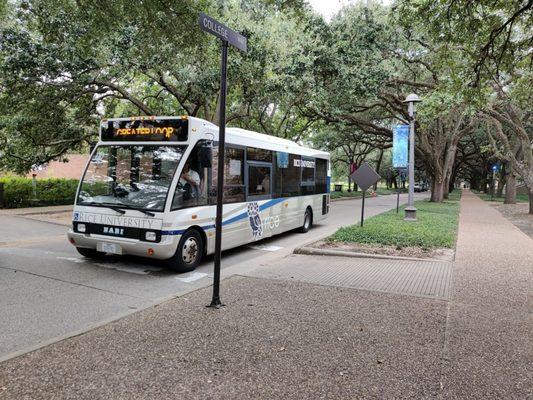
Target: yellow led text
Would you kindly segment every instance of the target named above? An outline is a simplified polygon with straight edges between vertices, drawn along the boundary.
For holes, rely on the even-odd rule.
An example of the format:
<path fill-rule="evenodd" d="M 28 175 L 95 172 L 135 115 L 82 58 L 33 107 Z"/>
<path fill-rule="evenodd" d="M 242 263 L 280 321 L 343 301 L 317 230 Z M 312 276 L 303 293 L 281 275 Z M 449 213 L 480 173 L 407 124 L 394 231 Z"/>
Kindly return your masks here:
<path fill-rule="evenodd" d="M 117 129 L 117 136 L 144 135 L 150 135 L 163 134 L 166 139 L 170 138 L 174 132 L 175 129 L 172 127 L 167 127 L 159 128 L 161 127 L 153 128 L 142 127 L 138 128 L 121 128 Z"/>

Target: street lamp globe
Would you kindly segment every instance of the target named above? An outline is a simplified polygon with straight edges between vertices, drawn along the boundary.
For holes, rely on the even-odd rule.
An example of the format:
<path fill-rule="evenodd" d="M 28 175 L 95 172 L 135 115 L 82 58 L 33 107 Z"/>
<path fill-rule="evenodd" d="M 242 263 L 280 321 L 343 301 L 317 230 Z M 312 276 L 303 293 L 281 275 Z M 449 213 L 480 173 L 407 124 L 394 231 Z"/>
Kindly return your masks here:
<path fill-rule="evenodd" d="M 412 93 L 410 93 L 403 102 L 408 104 L 408 112 L 410 117 L 413 117 L 416 110 L 416 103 L 423 101 L 416 94 Z"/>
<path fill-rule="evenodd" d="M 403 102 L 406 103 L 414 102 L 412 103 L 414 103 L 422 101 L 416 94 L 412 93 L 410 94 L 409 94 Z"/>

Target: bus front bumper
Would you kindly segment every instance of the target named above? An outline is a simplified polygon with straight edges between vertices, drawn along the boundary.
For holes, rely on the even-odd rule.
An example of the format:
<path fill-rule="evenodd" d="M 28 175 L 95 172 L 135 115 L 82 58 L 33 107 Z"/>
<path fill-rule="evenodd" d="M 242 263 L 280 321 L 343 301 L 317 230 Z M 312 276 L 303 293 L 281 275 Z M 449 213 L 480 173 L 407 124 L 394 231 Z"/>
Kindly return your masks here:
<path fill-rule="evenodd" d="M 68 239 L 73 246 L 78 247 L 94 249 L 99 251 L 103 251 L 112 249 L 111 254 L 130 255 L 145 257 L 164 260 L 174 256 L 180 236 L 163 235 L 159 243 L 153 242 L 147 242 L 131 239 L 118 238 L 101 235 L 92 235 L 74 232 L 70 229 L 67 234 Z"/>

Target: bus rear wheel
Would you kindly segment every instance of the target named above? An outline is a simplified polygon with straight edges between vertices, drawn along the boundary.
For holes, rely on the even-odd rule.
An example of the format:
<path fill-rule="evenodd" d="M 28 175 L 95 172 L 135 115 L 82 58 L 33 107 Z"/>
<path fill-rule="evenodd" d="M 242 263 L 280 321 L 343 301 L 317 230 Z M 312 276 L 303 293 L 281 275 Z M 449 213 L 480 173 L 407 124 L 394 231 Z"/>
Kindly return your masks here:
<path fill-rule="evenodd" d="M 172 270 L 176 272 L 188 272 L 193 270 L 200 264 L 203 253 L 203 241 L 199 231 L 192 229 L 185 232 L 180 239 L 175 255 L 166 262 L 167 266 Z"/>
<path fill-rule="evenodd" d="M 304 221 L 302 225 L 299 229 L 300 233 L 304 233 L 308 232 L 312 225 L 313 220 L 312 216 L 312 212 L 310 208 L 311 207 L 308 207 L 305 212 L 304 217 Z"/>

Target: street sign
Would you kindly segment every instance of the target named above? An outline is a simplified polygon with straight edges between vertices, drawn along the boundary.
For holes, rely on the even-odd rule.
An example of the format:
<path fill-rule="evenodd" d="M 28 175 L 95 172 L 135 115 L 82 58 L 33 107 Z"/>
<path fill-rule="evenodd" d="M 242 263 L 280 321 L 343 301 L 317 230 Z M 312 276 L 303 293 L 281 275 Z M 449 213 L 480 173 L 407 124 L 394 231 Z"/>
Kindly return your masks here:
<path fill-rule="evenodd" d="M 395 125 L 393 128 L 393 163 L 393 168 L 408 168 L 408 152 L 409 130 L 409 125 Z"/>
<path fill-rule="evenodd" d="M 363 162 L 358 169 L 353 172 L 350 176 L 353 180 L 361 189 L 363 193 L 362 199 L 361 216 L 361 228 L 363 225 L 364 217 L 365 195 L 367 189 L 378 181 L 381 177 L 365 162 Z"/>
<path fill-rule="evenodd" d="M 246 37 L 231 29 L 212 18 L 203 13 L 199 13 L 199 20 L 200 28 L 206 32 L 210 33 L 215 36 L 222 40 L 227 42 L 233 46 L 244 52 L 247 52 L 247 39 Z"/>
<path fill-rule="evenodd" d="M 219 125 L 217 180 L 217 188 L 215 230 L 213 289 L 212 300 L 208 307 L 219 308 L 223 305 L 220 299 L 220 275 L 222 236 L 223 206 L 224 168 L 226 116 L 227 74 L 227 65 L 228 45 L 229 43 L 245 53 L 247 49 L 247 39 L 243 36 L 201 12 L 199 15 L 199 24 L 201 29 L 217 37 L 222 40 L 221 65 L 220 92 Z"/>
<path fill-rule="evenodd" d="M 381 179 L 380 175 L 371 168 L 365 161 L 363 164 L 361 164 L 357 170 L 351 174 L 351 177 L 359 187 L 360 187 L 362 191 L 365 191 L 371 186 Z"/>

